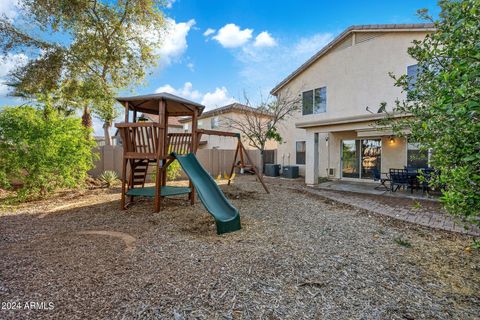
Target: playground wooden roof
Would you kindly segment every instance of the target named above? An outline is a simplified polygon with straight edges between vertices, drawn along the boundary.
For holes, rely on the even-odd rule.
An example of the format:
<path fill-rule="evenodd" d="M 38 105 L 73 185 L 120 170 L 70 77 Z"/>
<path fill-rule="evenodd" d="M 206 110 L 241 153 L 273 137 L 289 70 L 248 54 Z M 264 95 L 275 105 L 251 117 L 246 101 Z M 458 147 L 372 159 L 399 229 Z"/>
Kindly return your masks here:
<path fill-rule="evenodd" d="M 179 117 L 169 117 L 168 120 L 168 126 L 171 127 L 183 127 L 182 123 L 179 122 Z M 159 121 L 159 117 L 158 114 L 143 114 L 144 117 L 153 122 L 157 122 Z"/>
<path fill-rule="evenodd" d="M 149 114 L 158 114 L 160 106 L 159 101 L 165 101 L 166 111 L 170 116 L 183 116 L 192 115 L 195 109 L 199 116 L 203 111 L 205 107 L 198 103 L 176 96 L 172 94 L 163 92 L 154 94 L 143 95 L 128 97 L 119 97 L 115 99 L 122 104 L 128 103 L 129 109 L 130 109 Z"/>

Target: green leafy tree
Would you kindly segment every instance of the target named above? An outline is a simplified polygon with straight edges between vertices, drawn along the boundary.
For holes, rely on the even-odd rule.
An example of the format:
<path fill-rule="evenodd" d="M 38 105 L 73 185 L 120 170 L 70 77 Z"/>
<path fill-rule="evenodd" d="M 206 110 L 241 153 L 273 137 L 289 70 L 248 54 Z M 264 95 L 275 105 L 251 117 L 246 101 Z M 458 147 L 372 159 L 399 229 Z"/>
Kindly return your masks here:
<path fill-rule="evenodd" d="M 422 17 L 433 22 L 437 30 L 429 35 L 422 41 L 416 41 L 408 51 L 410 55 L 418 61 L 419 72 L 416 77 L 399 76 L 395 77 L 397 85 L 407 92 L 407 100 L 397 101 L 394 112 L 405 116 L 400 120 L 389 117 L 385 123 L 392 126 L 399 135 L 409 132 L 409 139 L 419 142 L 426 149 L 432 149 L 432 165 L 441 172 L 436 184 L 446 185 L 442 199 L 449 212 L 470 222 L 480 226 L 480 0 L 448 1 L 443 0 L 438 3 L 442 9 L 439 21 L 433 21 L 426 10 L 418 11 Z"/>
<path fill-rule="evenodd" d="M 95 155 L 91 151 L 96 142 L 85 138 L 89 129 L 82 126 L 81 119 L 64 115 L 47 106 L 43 111 L 29 106 L 5 107 L 0 112 L 0 185 L 7 188 L 14 184 L 20 186 L 18 194 L 20 199 L 33 198 L 46 195 L 59 188 L 68 187 L 76 187 L 82 184 L 85 180 L 88 170 L 92 168 Z"/>
<path fill-rule="evenodd" d="M 0 18 L 0 46 L 4 52 L 27 52 L 31 56 L 37 56 L 25 65 L 12 72 L 10 85 L 14 87 L 16 95 L 38 100 L 47 95 L 52 100 L 50 104 L 60 110 L 69 110 L 73 108 L 81 108 L 84 112 L 84 124 L 90 123 L 88 116 L 90 108 L 104 123 L 106 143 L 110 143 L 108 132 L 118 112 L 115 108 L 114 98 L 118 91 L 143 81 L 148 68 L 155 65 L 158 59 L 155 50 L 161 43 L 161 32 L 164 26 L 164 21 L 161 9 L 164 1 L 146 0 L 128 0 L 108 1 L 86 0 L 23 0 L 22 5 L 21 16 L 13 21 L 6 18 Z"/>

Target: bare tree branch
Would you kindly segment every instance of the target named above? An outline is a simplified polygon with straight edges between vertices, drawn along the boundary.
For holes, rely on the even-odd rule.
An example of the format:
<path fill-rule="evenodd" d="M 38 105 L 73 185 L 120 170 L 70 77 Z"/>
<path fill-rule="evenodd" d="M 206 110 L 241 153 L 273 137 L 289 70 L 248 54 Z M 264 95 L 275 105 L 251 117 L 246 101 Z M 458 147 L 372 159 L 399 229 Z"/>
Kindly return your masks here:
<path fill-rule="evenodd" d="M 281 142 L 282 138 L 278 132 L 277 127 L 281 122 L 293 114 L 299 109 L 301 100 L 300 96 L 290 94 L 290 92 L 286 91 L 282 94 L 279 94 L 275 97 L 269 96 L 265 101 L 262 96 L 260 102 L 253 107 L 248 97 L 244 92 L 244 97 L 245 103 L 244 107 L 240 109 L 240 117 L 225 117 L 223 121 L 223 125 L 238 131 L 247 139 L 249 145 L 259 150 L 263 155 L 267 142 L 271 140 Z"/>

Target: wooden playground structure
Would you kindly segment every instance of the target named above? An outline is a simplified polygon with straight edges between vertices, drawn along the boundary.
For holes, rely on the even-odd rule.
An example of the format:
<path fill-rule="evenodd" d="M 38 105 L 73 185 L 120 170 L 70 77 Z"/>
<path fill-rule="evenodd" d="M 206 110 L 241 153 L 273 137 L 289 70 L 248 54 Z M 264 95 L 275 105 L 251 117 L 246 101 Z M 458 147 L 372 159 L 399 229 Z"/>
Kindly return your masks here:
<path fill-rule="evenodd" d="M 154 198 L 154 211 L 159 213 L 163 197 L 187 194 L 192 205 L 195 201 L 195 189 L 190 178 L 189 187 L 181 187 L 167 186 L 167 168 L 175 159 L 174 155 L 183 155 L 191 153 L 195 154 L 198 148 L 201 135 L 213 135 L 236 138 L 238 142 L 230 173 L 229 185 L 235 168 L 246 168 L 254 171 L 266 192 L 269 193 L 260 173 L 251 160 L 241 140 L 240 134 L 236 133 L 212 130 L 203 130 L 197 128 L 197 119 L 204 109 L 203 105 L 166 93 L 117 98 L 117 101 L 125 106 L 125 117 L 124 122 L 115 124 L 121 136 L 123 144 L 121 209 L 126 209 L 135 196 L 145 196 Z M 168 116 L 180 116 L 191 117 L 192 123 L 191 132 L 181 133 L 168 133 Z M 155 187 L 145 187 L 147 172 L 150 165 L 155 165 Z M 158 122 L 137 122 L 138 112 L 158 115 Z M 130 201 L 125 201 L 128 196 Z"/>

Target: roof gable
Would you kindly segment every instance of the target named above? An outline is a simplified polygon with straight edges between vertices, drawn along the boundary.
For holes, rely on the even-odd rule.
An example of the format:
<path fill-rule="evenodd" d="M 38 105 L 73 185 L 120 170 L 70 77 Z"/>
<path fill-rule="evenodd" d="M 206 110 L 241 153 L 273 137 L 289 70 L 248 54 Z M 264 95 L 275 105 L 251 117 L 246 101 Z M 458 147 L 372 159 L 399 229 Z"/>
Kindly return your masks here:
<path fill-rule="evenodd" d="M 304 63 L 275 86 L 270 92 L 272 95 L 276 95 L 279 90 L 323 56 L 332 50 L 340 50 L 352 45 L 352 34 L 357 32 L 362 34 L 359 40 L 355 40 L 357 44 L 361 42 L 366 41 L 375 37 L 379 34 L 383 34 L 389 32 L 415 32 L 422 31 L 427 32 L 436 30 L 433 23 L 421 23 L 417 24 L 383 24 L 361 25 L 356 25 L 349 27 Z"/>

